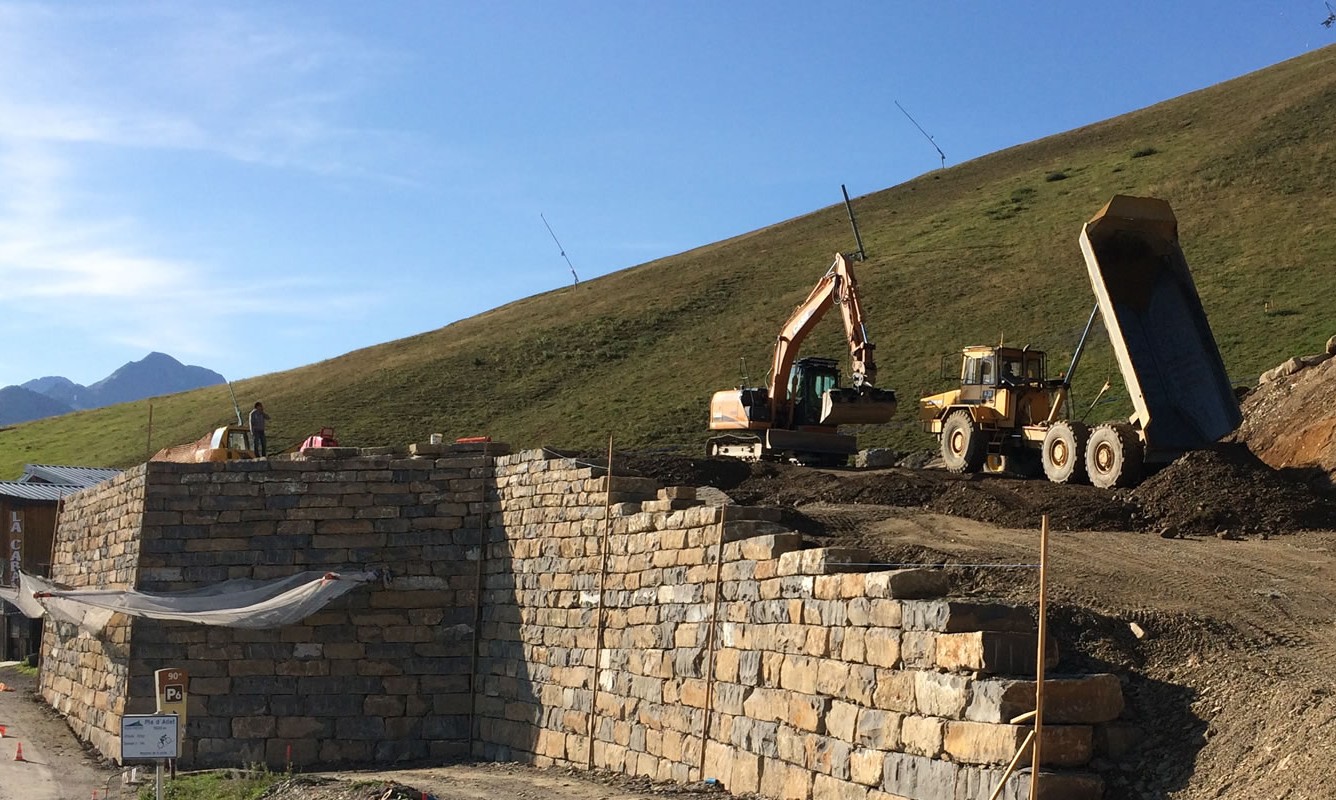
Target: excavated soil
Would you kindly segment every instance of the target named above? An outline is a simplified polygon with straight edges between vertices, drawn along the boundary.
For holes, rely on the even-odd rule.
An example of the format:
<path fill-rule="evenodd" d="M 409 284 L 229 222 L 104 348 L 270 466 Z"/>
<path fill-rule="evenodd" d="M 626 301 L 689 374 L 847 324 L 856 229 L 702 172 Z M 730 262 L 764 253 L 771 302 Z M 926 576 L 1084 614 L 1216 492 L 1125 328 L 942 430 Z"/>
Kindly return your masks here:
<path fill-rule="evenodd" d="M 1147 531 L 1168 535 L 1203 534 L 1287 533 L 1304 529 L 1336 529 L 1336 501 L 1331 494 L 1290 473 L 1273 469 L 1240 445 L 1223 444 L 1209 450 L 1189 453 L 1150 477 L 1134 490 L 1115 491 L 990 475 L 959 476 L 932 469 L 822 470 L 776 463 L 748 463 L 672 455 L 616 455 L 613 471 L 654 477 L 666 485 L 709 486 L 723 491 L 733 503 L 798 509 L 812 503 L 890 506 L 921 509 L 1011 528 L 1035 528 L 1046 513 L 1054 530 Z"/>
<path fill-rule="evenodd" d="M 1289 477 L 1265 464 L 1241 444 L 1222 444 L 1210 449 L 1188 453 L 1138 486 L 1130 495 L 1144 519 L 1160 526 L 1166 535 L 1181 533 L 1218 533 L 1224 535 L 1239 533 L 1286 533 L 1303 529 L 1336 529 L 1336 500 L 1303 481 Z"/>

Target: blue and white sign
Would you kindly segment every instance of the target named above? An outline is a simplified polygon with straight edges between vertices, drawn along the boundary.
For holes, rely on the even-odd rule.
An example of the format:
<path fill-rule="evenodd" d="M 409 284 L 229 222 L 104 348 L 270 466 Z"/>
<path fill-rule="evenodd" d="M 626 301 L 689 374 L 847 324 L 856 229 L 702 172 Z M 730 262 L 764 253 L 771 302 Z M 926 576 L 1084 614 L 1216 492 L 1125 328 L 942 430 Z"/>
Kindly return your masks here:
<path fill-rule="evenodd" d="M 178 717 L 172 713 L 164 715 L 124 715 L 121 721 L 121 760 L 154 759 L 175 759 L 178 755 Z"/>

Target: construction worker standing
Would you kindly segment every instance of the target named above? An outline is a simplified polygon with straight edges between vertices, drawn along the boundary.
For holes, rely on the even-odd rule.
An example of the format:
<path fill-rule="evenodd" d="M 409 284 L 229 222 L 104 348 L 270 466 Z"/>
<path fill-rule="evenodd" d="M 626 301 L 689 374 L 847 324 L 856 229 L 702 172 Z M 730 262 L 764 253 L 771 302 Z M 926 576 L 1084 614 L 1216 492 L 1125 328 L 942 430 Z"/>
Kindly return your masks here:
<path fill-rule="evenodd" d="M 259 457 L 266 457 L 266 447 L 265 424 L 269 416 L 264 410 L 263 403 L 257 401 L 249 415 L 249 426 L 252 437 L 255 455 Z"/>

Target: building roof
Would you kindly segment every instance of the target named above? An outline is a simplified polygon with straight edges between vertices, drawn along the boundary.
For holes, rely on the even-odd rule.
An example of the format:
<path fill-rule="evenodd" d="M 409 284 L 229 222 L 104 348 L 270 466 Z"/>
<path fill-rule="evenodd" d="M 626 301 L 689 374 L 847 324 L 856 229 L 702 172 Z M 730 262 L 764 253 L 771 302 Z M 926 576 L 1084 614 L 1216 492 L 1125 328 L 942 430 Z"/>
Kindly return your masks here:
<path fill-rule="evenodd" d="M 26 484 L 52 484 L 84 488 L 98 484 L 119 474 L 121 470 L 106 468 L 27 464 L 18 482 Z"/>
<path fill-rule="evenodd" d="M 0 497 L 10 497 L 26 500 L 56 502 L 66 496 L 82 490 L 88 487 L 75 485 L 32 482 L 0 481 Z"/>

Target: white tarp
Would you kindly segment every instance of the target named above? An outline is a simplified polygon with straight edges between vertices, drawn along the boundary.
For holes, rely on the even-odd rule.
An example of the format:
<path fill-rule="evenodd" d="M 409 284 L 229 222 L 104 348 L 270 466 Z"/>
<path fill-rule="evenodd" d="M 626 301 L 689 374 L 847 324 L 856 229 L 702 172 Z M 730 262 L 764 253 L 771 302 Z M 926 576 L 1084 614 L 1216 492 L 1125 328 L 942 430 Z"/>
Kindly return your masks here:
<path fill-rule="evenodd" d="M 309 571 L 274 581 L 231 580 L 199 589 L 179 592 L 154 593 L 132 590 L 68 589 L 41 578 L 21 573 L 19 589 L 0 588 L 0 598 L 13 604 L 29 617 L 47 616 L 75 624 L 95 634 L 104 629 L 112 613 L 120 612 L 132 616 L 237 628 L 260 629 L 276 628 L 298 622 L 359 585 L 380 577 L 376 572 L 339 573 Z"/>

